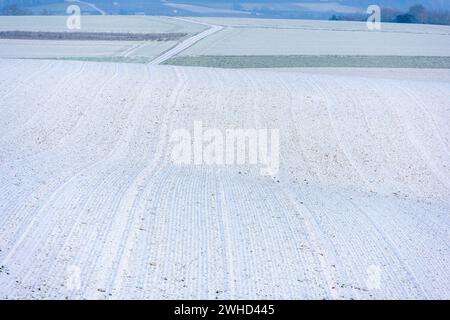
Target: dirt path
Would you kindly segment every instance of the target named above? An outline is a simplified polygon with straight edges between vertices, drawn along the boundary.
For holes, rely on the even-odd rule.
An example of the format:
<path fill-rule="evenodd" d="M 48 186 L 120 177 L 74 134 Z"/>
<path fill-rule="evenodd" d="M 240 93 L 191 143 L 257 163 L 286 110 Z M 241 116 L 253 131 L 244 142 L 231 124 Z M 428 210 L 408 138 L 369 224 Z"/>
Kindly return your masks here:
<path fill-rule="evenodd" d="M 218 25 L 214 25 L 206 23 L 199 22 L 194 20 L 182 18 L 173 18 L 176 19 L 186 21 L 192 23 L 201 24 L 209 27 L 208 29 L 189 38 L 181 42 L 175 46 L 153 60 L 148 64 L 152 65 L 156 65 L 161 64 L 185 50 L 201 40 L 209 36 L 222 30 L 224 27 Z"/>

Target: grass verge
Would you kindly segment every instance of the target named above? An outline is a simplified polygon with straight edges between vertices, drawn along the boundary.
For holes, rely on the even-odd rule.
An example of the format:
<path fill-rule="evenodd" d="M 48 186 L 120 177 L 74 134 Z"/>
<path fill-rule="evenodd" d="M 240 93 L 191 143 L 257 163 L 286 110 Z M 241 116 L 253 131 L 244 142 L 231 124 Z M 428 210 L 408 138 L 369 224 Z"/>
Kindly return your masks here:
<path fill-rule="evenodd" d="M 431 69 L 435 68 L 444 69 L 450 69 L 450 57 L 401 56 L 351 56 L 329 55 L 325 56 L 319 55 L 315 56 L 301 55 L 288 55 L 284 56 L 180 56 L 170 59 L 164 63 L 168 65 L 210 67 L 223 68 L 276 68 L 299 67 L 311 67 L 364 68 L 422 68 Z"/>

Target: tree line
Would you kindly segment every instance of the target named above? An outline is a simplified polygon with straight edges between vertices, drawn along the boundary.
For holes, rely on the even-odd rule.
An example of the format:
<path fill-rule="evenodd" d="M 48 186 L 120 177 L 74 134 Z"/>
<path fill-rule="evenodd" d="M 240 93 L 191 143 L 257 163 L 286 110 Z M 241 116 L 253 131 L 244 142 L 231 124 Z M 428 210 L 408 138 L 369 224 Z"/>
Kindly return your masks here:
<path fill-rule="evenodd" d="M 398 10 L 389 8 L 381 8 L 381 22 L 406 23 L 430 24 L 445 25 L 450 25 L 450 11 L 444 10 L 436 11 L 438 10 L 429 10 L 422 5 L 418 4 L 410 7 L 408 12 L 402 12 Z M 368 19 L 368 15 L 364 14 L 354 14 L 350 15 L 333 15 L 330 20 L 359 21 L 364 21 Z"/>

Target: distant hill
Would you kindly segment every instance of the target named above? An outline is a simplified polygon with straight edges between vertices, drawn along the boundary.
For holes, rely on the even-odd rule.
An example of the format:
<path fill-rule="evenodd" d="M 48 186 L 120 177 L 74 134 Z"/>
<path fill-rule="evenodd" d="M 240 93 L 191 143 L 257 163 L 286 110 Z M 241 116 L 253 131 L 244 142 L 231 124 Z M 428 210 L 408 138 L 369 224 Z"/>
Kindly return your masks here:
<path fill-rule="evenodd" d="M 373 0 L 337 0 L 334 2 L 338 2 L 349 5 L 360 6 L 366 7 L 370 5 L 375 3 L 382 7 L 387 7 L 401 10 L 405 10 L 414 5 L 419 4 L 424 6 L 429 9 L 436 10 L 450 10 L 450 0 L 379 0 L 375 1 Z"/>
<path fill-rule="evenodd" d="M 123 15 L 129 14 L 166 15 L 213 16 L 222 16 L 276 18 L 328 19 L 335 15 L 341 19 L 364 19 L 366 8 L 375 2 L 382 7 L 391 9 L 396 14 L 406 14 L 410 6 L 420 3 L 429 10 L 440 11 L 450 10 L 450 0 L 328 0 L 204 0 L 85 0 L 84 2 L 93 4 L 108 14 Z M 3 14 L 64 14 L 69 2 L 62 0 L 0 0 L 0 8 L 14 6 L 12 10 L 2 10 Z M 99 11 L 86 4 L 79 3 L 83 14 L 99 14 Z"/>
<path fill-rule="evenodd" d="M 438 10 L 450 10 L 450 0 L 376 0 L 378 1 L 370 0 L 227 0 L 175 0 L 169 2 L 196 4 L 211 6 L 217 6 L 241 4 L 259 4 L 269 6 L 281 5 L 304 4 L 320 4 L 324 5 L 329 4 L 339 4 L 343 6 L 350 6 L 363 9 L 373 4 L 377 4 L 382 7 L 387 7 L 401 10 L 405 10 L 414 5 L 421 4 L 429 9 Z"/>

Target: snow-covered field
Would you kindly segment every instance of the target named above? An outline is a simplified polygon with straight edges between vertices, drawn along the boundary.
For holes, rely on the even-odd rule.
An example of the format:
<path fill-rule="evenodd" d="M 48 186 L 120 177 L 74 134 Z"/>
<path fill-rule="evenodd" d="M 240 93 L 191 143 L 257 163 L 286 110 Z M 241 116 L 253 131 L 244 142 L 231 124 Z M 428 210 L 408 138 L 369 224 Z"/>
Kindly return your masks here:
<path fill-rule="evenodd" d="M 96 58 L 100 60 L 110 60 L 116 58 L 127 59 L 145 59 L 145 61 L 150 61 L 175 45 L 177 41 L 91 41 L 57 40 L 8 40 L 0 39 L 0 58 L 55 59 L 91 59 Z"/>
<path fill-rule="evenodd" d="M 312 20 L 290 19 L 267 19 L 218 17 L 191 17 L 190 20 L 200 22 L 220 25 L 225 27 L 244 28 L 292 29 L 309 30 L 325 30 L 348 31 L 361 31 L 368 32 L 366 22 L 336 21 Z M 439 25 L 405 24 L 391 23 L 383 23 L 380 32 L 422 33 L 431 34 L 450 34 L 450 27 Z"/>
<path fill-rule="evenodd" d="M 305 61 L 301 56 L 321 57 L 336 56 L 342 61 L 342 56 L 358 56 L 374 58 L 364 62 L 345 59 L 341 66 L 368 67 L 372 65 L 386 67 L 399 64 L 399 68 L 424 64 L 447 68 L 449 61 L 427 61 L 436 57 L 448 59 L 450 55 L 450 26 L 428 26 L 384 23 L 381 32 L 369 32 L 365 23 L 356 22 L 299 20 L 241 19 L 233 18 L 181 18 L 134 16 L 82 16 L 80 32 L 178 33 L 186 33 L 192 37 L 215 30 L 202 39 L 188 46 L 178 53 L 178 60 L 169 60 L 167 64 L 186 65 L 242 67 L 239 63 L 227 57 L 246 56 L 249 62 L 242 61 L 244 66 L 266 65 L 303 67 L 312 66 L 330 66 L 322 61 Z M 141 62 L 149 62 L 168 51 L 176 45 L 177 41 L 148 41 L 144 42 L 124 41 L 70 41 L 0 40 L 0 58 L 35 58 Z M 31 31 L 54 32 L 68 31 L 66 24 L 67 16 L 52 16 L 8 17 L 0 17 L 0 31 Z M 287 65 L 271 60 L 266 61 L 265 56 L 294 57 L 292 62 Z M 385 56 L 394 58 L 394 62 L 384 60 Z M 224 61 L 217 64 L 215 57 Z M 417 62 L 411 61 L 411 57 L 418 58 Z M 404 58 L 405 63 L 395 62 Z"/>
<path fill-rule="evenodd" d="M 187 56 L 210 55 L 220 56 L 247 55 L 366 55 L 375 56 L 379 55 L 396 56 L 450 56 L 450 26 L 423 26 L 383 23 L 381 32 L 370 32 L 363 22 L 347 22 L 287 20 L 244 19 L 216 18 L 205 18 L 196 20 L 225 26 L 224 30 L 198 43 L 181 54 Z"/>
<path fill-rule="evenodd" d="M 204 30 L 207 28 L 200 24 L 191 23 L 183 20 L 164 17 L 142 16 L 82 16 L 81 23 L 81 29 L 76 31 L 83 32 L 104 32 L 135 33 L 181 33 L 185 32 L 193 34 Z M 27 31 L 37 31 L 56 32 L 69 31 L 66 26 L 67 16 L 0 16 L 0 31 L 10 31 L 14 30 Z"/>
<path fill-rule="evenodd" d="M 0 298 L 273 298 L 320 298 L 337 299 L 364 298 L 450 298 L 450 149 L 450 85 L 448 71 L 377 70 L 366 76 L 362 70 L 335 73 L 295 70 L 236 70 L 66 61 L 0 60 Z M 280 128 L 280 171 L 276 177 L 264 177 L 253 167 L 176 165 L 170 159 L 169 133 L 179 128 L 191 128 L 195 120 L 216 128 Z"/>
<path fill-rule="evenodd" d="M 303 55 L 307 54 L 324 55 L 328 54 L 347 55 L 389 55 L 412 56 L 448 56 L 450 51 L 450 35 L 402 33 L 389 32 L 379 33 L 338 31 L 332 30 L 271 29 L 259 28 L 228 28 L 185 51 L 182 55 Z"/>
<path fill-rule="evenodd" d="M 73 59 L 86 60 L 116 60 L 136 62 L 148 62 L 176 45 L 177 41 L 84 41 L 62 40 L 10 40 L 0 39 L 0 58 Z M 83 16 L 81 20 L 81 28 L 76 32 L 108 32 L 131 33 L 185 33 L 189 35 L 194 35 L 207 29 L 207 26 L 197 23 L 193 23 L 185 20 L 165 17 L 131 16 Z M 0 31 L 32 31 L 55 32 L 69 32 L 66 25 L 67 16 L 26 16 L 20 17 L 0 16 Z"/>

